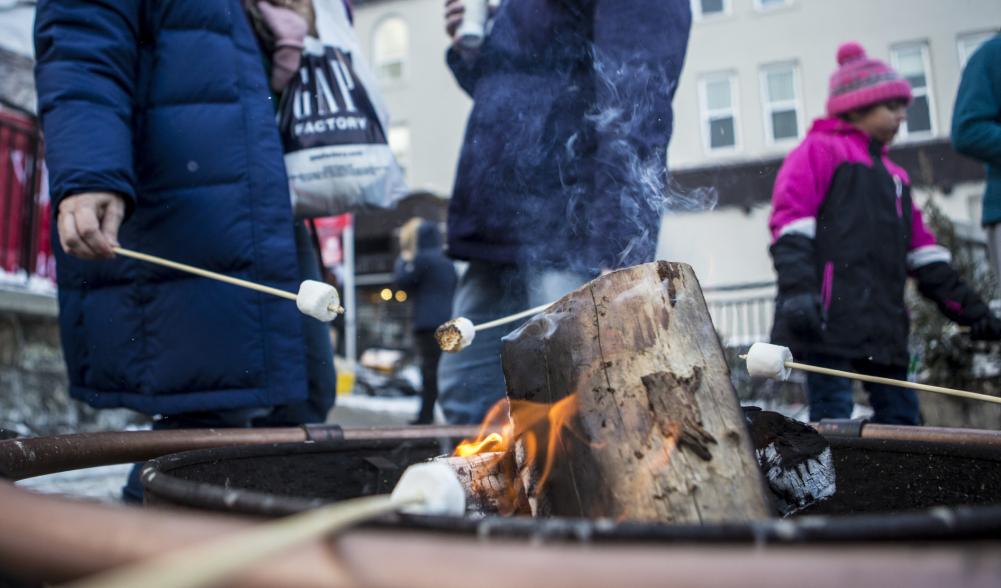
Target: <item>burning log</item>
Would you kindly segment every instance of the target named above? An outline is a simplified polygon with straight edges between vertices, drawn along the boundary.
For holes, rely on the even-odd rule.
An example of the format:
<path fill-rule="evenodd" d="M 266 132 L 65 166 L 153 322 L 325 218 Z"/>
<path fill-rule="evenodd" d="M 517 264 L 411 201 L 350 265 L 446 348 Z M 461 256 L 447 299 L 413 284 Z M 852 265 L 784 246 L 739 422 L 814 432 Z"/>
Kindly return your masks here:
<path fill-rule="evenodd" d="M 434 458 L 436 462 L 443 463 L 453 469 L 465 490 L 467 515 L 478 516 L 496 515 L 507 516 L 518 514 L 526 515 L 530 513 L 527 500 L 519 478 L 516 474 L 516 466 L 513 453 L 505 451 L 490 451 L 467 456 L 454 456 Z"/>
<path fill-rule="evenodd" d="M 504 339 L 502 360 L 514 427 L 517 432 L 517 456 L 534 514 L 687 523 L 754 520 L 770 516 L 765 487 L 720 345 L 694 272 L 684 263 L 655 262 L 609 273 L 569 294 Z M 518 407 L 526 403 L 550 407 L 543 420 Z"/>

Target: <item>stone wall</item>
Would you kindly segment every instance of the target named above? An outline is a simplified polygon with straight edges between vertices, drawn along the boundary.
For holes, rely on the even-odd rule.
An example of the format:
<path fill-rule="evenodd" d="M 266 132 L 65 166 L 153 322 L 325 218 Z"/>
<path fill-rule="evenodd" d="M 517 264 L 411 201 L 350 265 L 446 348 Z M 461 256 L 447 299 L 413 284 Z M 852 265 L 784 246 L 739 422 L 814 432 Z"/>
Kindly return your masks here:
<path fill-rule="evenodd" d="M 4 291 L 0 295 L 0 428 L 14 431 L 22 435 L 42 435 L 103 430 L 119 430 L 143 423 L 144 417 L 128 410 L 107 410 L 97 411 L 69 397 L 66 372 L 61 351 L 55 301 L 50 295 Z"/>

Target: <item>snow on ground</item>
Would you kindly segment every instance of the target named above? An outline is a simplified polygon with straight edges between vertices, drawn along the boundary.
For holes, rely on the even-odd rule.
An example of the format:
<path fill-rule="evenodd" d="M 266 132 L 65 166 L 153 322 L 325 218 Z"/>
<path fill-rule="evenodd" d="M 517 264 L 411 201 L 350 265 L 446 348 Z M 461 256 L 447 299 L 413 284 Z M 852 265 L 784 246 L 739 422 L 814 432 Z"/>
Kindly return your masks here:
<path fill-rule="evenodd" d="M 103 502 L 119 502 L 121 488 L 132 464 L 120 464 L 59 473 L 31 478 L 17 482 L 17 486 L 40 493 L 63 495 Z M 359 395 L 343 395 L 337 397 L 337 403 L 328 420 L 344 427 L 403 426 L 416 417 L 420 402 L 419 397 L 400 397 L 390 398 Z"/>
<path fill-rule="evenodd" d="M 121 490 L 132 464 L 119 464 L 58 473 L 26 479 L 15 483 L 19 487 L 43 494 L 54 494 L 88 499 L 106 503 L 111 503 L 120 501 Z"/>

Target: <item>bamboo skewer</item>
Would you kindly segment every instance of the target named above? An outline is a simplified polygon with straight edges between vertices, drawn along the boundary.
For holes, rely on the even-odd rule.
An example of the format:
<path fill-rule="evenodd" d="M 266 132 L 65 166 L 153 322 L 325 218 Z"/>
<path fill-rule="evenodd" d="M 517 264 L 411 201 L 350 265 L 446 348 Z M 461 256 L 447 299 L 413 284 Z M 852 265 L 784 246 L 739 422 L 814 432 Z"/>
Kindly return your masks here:
<path fill-rule="evenodd" d="M 65 585 L 64 588 L 133 588 L 139 586 L 146 588 L 198 588 L 216 584 L 265 557 L 305 542 L 422 501 L 416 498 L 399 499 L 387 494 L 348 500 L 263 524 L 234 536 L 225 536 L 205 543 L 192 546 Z"/>
<path fill-rule="evenodd" d="M 297 301 L 297 295 L 294 293 L 218 273 L 151 255 L 119 247 L 113 247 L 114 253 L 127 257 L 185 272 L 264 293 L 293 301 Z M 339 306 L 333 311 L 343 314 L 344 308 Z"/>
<path fill-rule="evenodd" d="M 459 516 L 465 512 L 465 491 L 455 472 L 446 464 L 427 462 L 413 465 L 405 470 L 391 493 L 347 500 L 253 527 L 248 530 L 187 547 L 67 585 L 72 588 L 198 588 L 217 583 L 273 554 L 283 551 L 302 542 L 319 538 L 326 534 L 378 516 L 399 510 L 419 514 Z"/>
<path fill-rule="evenodd" d="M 785 361 L 784 364 L 787 368 L 794 369 L 826 375 L 842 377 L 861 381 L 894 386 L 911 389 L 1001 404 L 1001 397 L 993 396 L 956 389 L 869 375 L 800 363 L 793 361 Z M 746 360 L 747 355 L 740 355 L 739 357 Z"/>
<path fill-rule="evenodd" d="M 516 321 L 522 318 L 528 317 L 543 311 L 553 303 L 549 302 L 523 311 L 474 326 L 474 331 L 481 331 L 512 322 Z"/>

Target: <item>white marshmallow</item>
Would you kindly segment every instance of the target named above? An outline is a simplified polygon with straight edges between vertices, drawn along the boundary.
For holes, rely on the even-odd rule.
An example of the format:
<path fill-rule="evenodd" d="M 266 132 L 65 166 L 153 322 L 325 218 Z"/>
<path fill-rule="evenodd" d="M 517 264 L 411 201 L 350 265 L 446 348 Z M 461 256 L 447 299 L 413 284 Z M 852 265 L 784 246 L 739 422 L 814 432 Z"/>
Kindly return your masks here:
<path fill-rule="evenodd" d="M 789 348 L 761 342 L 756 342 L 751 346 L 746 359 L 747 369 L 751 376 L 764 377 L 782 381 L 786 381 L 791 373 L 791 369 L 784 364 L 788 361 L 792 361 L 793 357 Z"/>
<path fill-rule="evenodd" d="M 305 314 L 325 322 L 332 321 L 337 315 L 337 310 L 340 306 L 340 299 L 336 288 L 327 283 L 313 280 L 307 280 L 302 282 L 296 297 L 296 303 L 299 310 Z"/>
<path fill-rule="evenodd" d="M 464 317 L 458 317 L 447 322 L 440 326 L 436 331 L 435 335 L 441 349 L 447 352 L 458 352 L 466 348 L 471 345 L 475 337 L 475 328 L 472 322 L 468 319 Z"/>
<path fill-rule="evenodd" d="M 448 515 L 461 516 L 465 513 L 465 491 L 454 470 L 445 464 L 431 462 L 412 465 L 405 470 L 391 495 L 393 501 L 410 503 L 401 511 L 413 514 Z"/>

